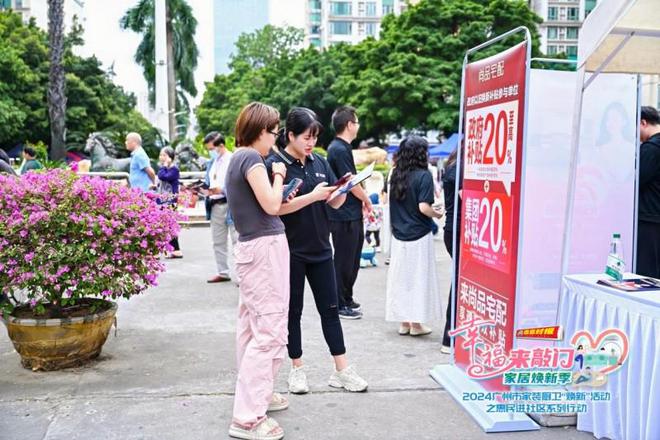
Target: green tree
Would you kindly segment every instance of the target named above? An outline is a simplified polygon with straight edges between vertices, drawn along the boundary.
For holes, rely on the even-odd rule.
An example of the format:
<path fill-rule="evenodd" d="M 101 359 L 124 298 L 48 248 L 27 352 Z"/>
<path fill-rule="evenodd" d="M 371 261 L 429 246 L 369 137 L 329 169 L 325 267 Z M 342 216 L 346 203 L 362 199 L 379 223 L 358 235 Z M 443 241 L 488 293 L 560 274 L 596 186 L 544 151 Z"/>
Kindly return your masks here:
<path fill-rule="evenodd" d="M 294 58 L 301 46 L 304 40 L 304 30 L 293 27 L 278 27 L 271 25 L 267 25 L 262 28 L 254 32 L 241 34 L 235 44 L 236 49 L 236 53 L 231 55 L 231 60 L 229 65 L 232 70 L 251 69 L 256 69 L 284 62 Z"/>
<path fill-rule="evenodd" d="M 65 58 L 68 104 L 67 113 L 68 141 L 69 147 L 82 148 L 90 132 L 106 131 L 121 148 L 126 134 L 131 131 L 142 133 L 147 149 L 154 144 L 162 145 L 161 140 L 156 141 L 157 130 L 135 109 L 136 99 L 134 95 L 126 93 L 123 88 L 112 83 L 112 76 L 104 71 L 96 57 L 83 58 L 74 54 L 73 48 L 84 44 L 82 28 L 74 17 L 72 28 L 65 40 L 66 51 Z"/>
<path fill-rule="evenodd" d="M 196 114 L 200 131 L 204 133 L 214 130 L 218 130 L 226 134 L 233 133 L 234 129 L 234 125 L 241 108 L 251 100 L 249 89 L 247 87 L 248 81 L 246 77 L 241 78 L 235 73 L 227 75 L 216 75 L 212 83 L 207 83 L 207 87 L 202 100 L 196 110 Z"/>
<path fill-rule="evenodd" d="M 63 61 L 64 55 L 64 0 L 48 0 L 48 27 L 50 58 L 50 63 L 48 97 L 48 107 L 49 111 L 51 136 L 50 153 L 52 160 L 64 160 L 66 152 L 65 134 L 66 126 L 66 111 L 67 99 L 65 93 L 65 74 Z"/>
<path fill-rule="evenodd" d="M 23 24 L 20 15 L 12 12 L 0 12 L 0 146 L 10 147 L 28 139 L 37 140 L 46 140 L 50 138 L 50 131 L 47 99 L 49 63 L 48 57 L 47 34 L 36 27 L 35 23 Z M 29 132 L 34 134 L 34 138 L 25 135 Z"/>
<path fill-rule="evenodd" d="M 461 68 L 464 56 L 468 49 L 518 26 L 526 26 L 533 32 L 533 53 L 538 54 L 538 36 L 535 30 L 539 19 L 522 0 L 424 0 L 410 7 L 400 16 L 387 16 L 383 22 L 380 41 L 371 40 L 347 49 L 350 54 L 348 66 L 335 84 L 334 89 L 339 97 L 346 102 L 352 102 L 357 106 L 363 122 L 363 135 L 380 137 L 389 132 L 397 132 L 403 129 L 438 129 L 451 133 L 457 130 L 461 80 Z M 492 46 L 476 55 L 474 59 L 485 58 L 517 42 L 512 39 Z"/>
<path fill-rule="evenodd" d="M 69 130 L 69 146 L 73 143 L 82 144 L 89 133 L 102 130 L 118 125 L 135 125 L 135 131 L 147 129 L 152 130 L 151 126 L 141 114 L 135 110 L 136 100 L 134 96 L 125 92 L 122 88 L 112 83 L 111 79 L 102 69 L 99 62 L 95 57 L 85 58 L 70 55 L 67 59 L 67 92 L 68 96 L 67 123 Z"/>
<path fill-rule="evenodd" d="M 325 129 L 318 142 L 326 146 L 335 135 L 331 127 L 331 117 L 333 112 L 341 103 L 332 88 L 338 72 L 342 71 L 342 63 L 346 62 L 345 48 L 341 46 L 333 46 L 327 50 L 319 52 L 316 48 L 311 47 L 299 53 L 287 66 L 286 74 L 281 76 L 274 84 L 268 98 L 268 102 L 280 109 L 283 118 L 292 107 L 299 106 L 310 108 L 316 112 Z"/>
<path fill-rule="evenodd" d="M 48 76 L 48 59 L 45 35 L 32 22 L 24 26 L 19 15 L 11 12 L 0 12 L 0 146 L 12 146 L 24 140 L 25 127 L 29 127 L 38 134 L 38 139 L 48 139 L 49 131 L 45 86 Z"/>
<path fill-rule="evenodd" d="M 194 79 L 194 72 L 197 66 L 199 52 L 194 39 L 197 26 L 197 21 L 189 4 L 184 0 L 166 0 L 166 30 L 168 65 L 168 100 L 169 108 L 176 111 L 189 110 L 186 106 L 187 99 L 181 99 L 181 93 L 184 92 L 196 97 L 197 91 Z M 142 35 L 142 40 L 135 53 L 135 60 L 143 69 L 143 74 L 148 84 L 150 101 L 153 106 L 155 99 L 155 9 L 154 0 L 140 0 L 137 5 L 129 9 L 120 20 L 120 26 L 124 29 L 129 29 Z M 170 112 L 169 121 L 169 132 L 170 140 L 174 140 L 176 133 L 175 129 L 176 123 L 174 112 Z"/>
<path fill-rule="evenodd" d="M 271 98 L 275 95 L 287 101 L 286 94 L 293 91 L 283 91 L 281 87 L 276 90 L 282 78 L 291 78 L 290 71 L 299 58 L 300 49 L 304 35 L 302 30 L 291 27 L 280 28 L 268 25 L 252 33 L 242 34 L 237 41 L 235 53 L 231 57 L 230 66 L 232 73 L 224 75 L 217 75 L 212 83 L 207 84 L 205 95 L 196 110 L 199 128 L 203 132 L 219 130 L 225 133 L 232 133 L 237 116 L 243 106 L 253 100 L 261 100 L 279 107 L 277 99 Z"/>
<path fill-rule="evenodd" d="M 538 36 L 534 30 L 540 20 L 523 0 L 422 0 L 399 16 L 389 15 L 384 19 L 380 39 L 369 38 L 356 45 L 340 44 L 321 51 L 312 48 L 297 50 L 293 39 L 288 40 L 290 45 L 274 50 L 267 35 L 279 32 L 276 28 L 242 36 L 231 66 L 234 70 L 228 75 L 219 75 L 208 87 L 197 112 L 200 128 L 230 130 L 241 107 L 251 100 L 260 100 L 275 105 L 283 115 L 294 105 L 306 106 L 316 111 L 326 128 L 322 141 L 326 144 L 333 135 L 330 118 L 335 107 L 342 104 L 357 106 L 361 121 L 360 137 L 382 139 L 386 134 L 407 129 L 439 129 L 449 133 L 457 131 L 462 61 L 467 50 L 493 37 L 522 25 L 532 30 L 534 56 L 538 54 Z M 517 41 L 513 38 L 476 54 L 475 59 L 492 55 Z"/>
<path fill-rule="evenodd" d="M 48 34 L 36 26 L 34 21 L 24 24 L 19 14 L 11 12 L 0 12 L 0 147 L 9 147 L 26 142 L 36 143 L 50 139 L 50 129 L 47 99 L 49 67 Z M 74 24 L 71 31 L 64 39 L 64 65 L 67 96 L 66 123 L 68 148 L 80 149 L 91 132 L 108 130 L 124 134 L 128 131 L 137 131 L 153 139 L 154 145 L 160 145 L 153 134 L 154 129 L 143 116 L 135 110 L 136 98 L 112 82 L 112 77 L 105 72 L 96 58 L 79 57 L 73 53 L 73 47 L 83 44 L 82 29 L 78 24 Z"/>

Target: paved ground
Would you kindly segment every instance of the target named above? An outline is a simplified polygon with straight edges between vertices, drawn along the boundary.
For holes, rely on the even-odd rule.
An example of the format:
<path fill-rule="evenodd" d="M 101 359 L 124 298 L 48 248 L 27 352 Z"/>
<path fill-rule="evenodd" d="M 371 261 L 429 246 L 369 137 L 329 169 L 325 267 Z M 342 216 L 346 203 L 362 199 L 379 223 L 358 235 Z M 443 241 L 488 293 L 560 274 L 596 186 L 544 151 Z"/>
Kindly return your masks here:
<path fill-rule="evenodd" d="M 181 242 L 186 258 L 168 262 L 168 271 L 160 278 L 160 286 L 119 306 L 117 335 L 111 334 L 99 360 L 86 367 L 59 372 L 36 373 L 23 369 L 7 336 L 0 336 L 0 439 L 71 439 L 225 439 L 230 420 L 235 376 L 234 331 L 238 290 L 233 284 L 209 285 L 204 280 L 213 271 L 209 229 L 196 228 L 182 231 Z M 363 304 L 365 318 L 358 321 L 343 321 L 349 358 L 371 385 L 366 394 L 351 394 L 331 389 L 326 385 L 333 366 L 320 332 L 320 323 L 309 294 L 303 320 L 305 359 L 308 365 L 311 394 L 291 397 L 291 407 L 275 416 L 287 432 L 286 439 L 499 439 L 589 439 L 594 437 L 571 428 L 546 428 L 537 432 L 486 435 L 448 394 L 428 376 L 428 371 L 434 365 L 448 362 L 448 356 L 440 354 L 441 322 L 433 326 L 439 330 L 425 338 L 399 337 L 396 324 L 384 322 L 386 266 L 362 270 L 358 279 L 356 299 Z M 449 259 L 438 241 L 438 268 L 443 285 L 449 285 Z M 276 389 L 285 392 L 288 369 L 287 365 L 281 370 Z"/>

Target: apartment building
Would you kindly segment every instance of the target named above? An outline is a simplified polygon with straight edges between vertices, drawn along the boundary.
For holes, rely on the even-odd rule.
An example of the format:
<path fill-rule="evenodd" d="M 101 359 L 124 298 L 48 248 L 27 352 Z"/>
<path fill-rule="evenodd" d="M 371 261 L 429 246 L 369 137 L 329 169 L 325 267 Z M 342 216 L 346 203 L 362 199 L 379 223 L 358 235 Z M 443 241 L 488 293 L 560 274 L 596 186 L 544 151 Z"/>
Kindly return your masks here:
<path fill-rule="evenodd" d="M 31 17 L 30 0 L 0 0 L 0 10 L 12 9 L 12 10 L 21 14 L 26 23 Z"/>
<path fill-rule="evenodd" d="M 413 4 L 419 1 L 391 0 L 306 0 L 306 36 L 308 44 L 318 47 L 327 47 L 334 44 L 343 43 L 355 44 L 369 37 L 378 37 L 382 19 L 389 14 L 400 14 L 409 4 Z"/>
<path fill-rule="evenodd" d="M 541 50 L 548 55 L 564 54 L 570 59 L 577 59 L 577 53 L 579 32 L 584 20 L 597 5 L 597 0 L 530 0 L 530 6 L 544 21 L 539 26 L 539 32 L 541 36 Z"/>

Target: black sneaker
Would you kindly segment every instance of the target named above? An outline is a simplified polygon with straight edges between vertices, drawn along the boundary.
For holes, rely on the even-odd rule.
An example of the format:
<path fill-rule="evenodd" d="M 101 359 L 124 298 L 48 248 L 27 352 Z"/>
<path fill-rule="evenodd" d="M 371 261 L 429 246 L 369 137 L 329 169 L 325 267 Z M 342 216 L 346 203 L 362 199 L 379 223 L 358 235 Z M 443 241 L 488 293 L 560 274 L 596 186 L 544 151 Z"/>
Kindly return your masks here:
<path fill-rule="evenodd" d="M 361 309 L 361 305 L 352 300 L 350 302 L 346 304 L 347 307 L 354 310 L 360 311 Z"/>
<path fill-rule="evenodd" d="M 362 313 L 356 310 L 352 309 L 348 307 L 340 307 L 338 313 L 340 318 L 345 319 L 349 319 L 353 320 L 362 318 Z"/>

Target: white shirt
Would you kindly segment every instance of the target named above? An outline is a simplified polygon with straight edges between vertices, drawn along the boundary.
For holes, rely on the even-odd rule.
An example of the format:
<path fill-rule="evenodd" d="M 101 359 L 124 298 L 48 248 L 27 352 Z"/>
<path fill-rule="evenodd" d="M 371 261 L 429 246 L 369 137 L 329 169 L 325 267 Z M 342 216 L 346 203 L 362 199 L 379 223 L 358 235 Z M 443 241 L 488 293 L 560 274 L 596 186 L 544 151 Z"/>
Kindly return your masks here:
<path fill-rule="evenodd" d="M 214 189 L 218 188 L 222 190 L 220 194 L 213 194 L 209 196 L 212 199 L 218 199 L 226 197 L 225 191 L 224 190 L 227 171 L 232 155 L 231 151 L 226 151 L 221 155 L 220 155 L 214 160 L 210 170 L 209 179 L 210 180 L 209 189 Z"/>

